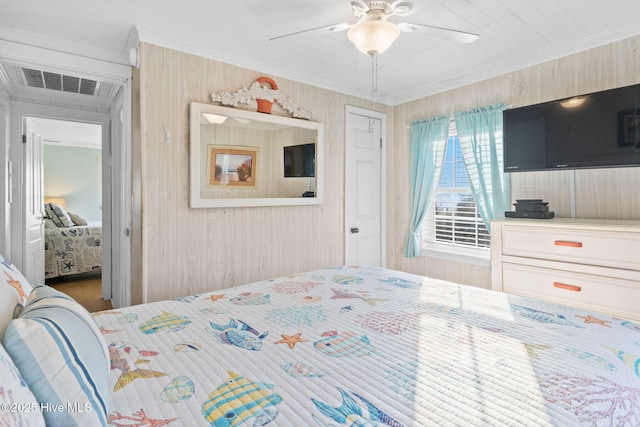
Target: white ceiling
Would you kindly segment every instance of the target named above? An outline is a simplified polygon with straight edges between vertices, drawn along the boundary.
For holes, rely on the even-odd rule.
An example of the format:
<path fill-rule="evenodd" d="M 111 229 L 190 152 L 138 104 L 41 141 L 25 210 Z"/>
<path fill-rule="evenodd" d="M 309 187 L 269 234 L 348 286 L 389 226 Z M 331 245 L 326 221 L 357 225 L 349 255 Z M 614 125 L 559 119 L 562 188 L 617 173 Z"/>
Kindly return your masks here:
<path fill-rule="evenodd" d="M 43 141 L 45 145 L 72 147 L 97 149 L 101 149 L 102 145 L 102 127 L 100 125 L 62 120 L 58 120 L 42 118 L 33 118 L 33 123 L 39 134 L 43 136 Z"/>
<path fill-rule="evenodd" d="M 346 33 L 311 32 L 270 42 L 271 37 L 341 22 L 355 23 L 349 0 L 0 0 L 0 39 L 125 64 L 129 63 L 128 48 L 131 42 L 131 29 L 135 27 L 141 40 L 252 69 L 269 76 L 286 78 L 366 98 L 371 98 L 371 60 L 348 41 Z M 378 101 L 392 105 L 412 100 L 624 38 L 640 34 L 640 0 L 411 0 L 414 6 L 411 16 L 390 18 L 394 22 L 413 22 L 479 33 L 480 39 L 472 44 L 459 44 L 421 33 L 402 33 L 389 50 L 378 57 Z"/>

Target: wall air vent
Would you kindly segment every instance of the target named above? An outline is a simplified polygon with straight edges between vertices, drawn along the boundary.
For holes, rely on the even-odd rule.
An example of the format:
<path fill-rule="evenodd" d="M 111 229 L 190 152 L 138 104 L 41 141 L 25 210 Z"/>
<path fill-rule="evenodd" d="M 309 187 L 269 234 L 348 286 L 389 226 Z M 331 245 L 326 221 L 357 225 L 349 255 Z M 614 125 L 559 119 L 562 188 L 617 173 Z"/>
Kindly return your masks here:
<path fill-rule="evenodd" d="M 25 79 L 26 85 L 30 87 L 48 89 L 92 96 L 96 95 L 96 89 L 101 85 L 96 81 L 82 78 L 26 68 L 22 68 Z"/>

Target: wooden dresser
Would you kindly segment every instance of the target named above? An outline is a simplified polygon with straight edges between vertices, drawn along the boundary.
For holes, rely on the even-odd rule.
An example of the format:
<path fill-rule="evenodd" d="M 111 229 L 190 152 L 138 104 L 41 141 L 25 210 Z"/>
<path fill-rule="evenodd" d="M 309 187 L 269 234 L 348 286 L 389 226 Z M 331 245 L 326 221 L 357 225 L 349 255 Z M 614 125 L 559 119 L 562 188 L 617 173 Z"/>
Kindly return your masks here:
<path fill-rule="evenodd" d="M 640 322 L 640 221 L 624 221 L 556 218 L 548 220 L 514 219 L 491 221 L 492 289 L 499 291 L 542 299 L 613 315 L 623 318 Z"/>

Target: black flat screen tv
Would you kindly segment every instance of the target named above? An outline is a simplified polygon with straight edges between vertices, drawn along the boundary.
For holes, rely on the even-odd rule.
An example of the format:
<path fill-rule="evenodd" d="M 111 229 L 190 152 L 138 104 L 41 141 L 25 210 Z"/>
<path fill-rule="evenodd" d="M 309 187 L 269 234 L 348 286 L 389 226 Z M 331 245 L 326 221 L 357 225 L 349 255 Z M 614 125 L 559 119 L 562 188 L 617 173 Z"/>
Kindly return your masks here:
<path fill-rule="evenodd" d="M 640 166 L 640 84 L 590 94 L 523 107 L 505 110 L 503 114 L 504 146 L 504 172 L 511 172 L 546 170 Z"/>
<path fill-rule="evenodd" d="M 305 144 L 289 146 L 284 146 L 284 177 L 315 177 L 315 143 L 308 143 L 310 144 Z"/>

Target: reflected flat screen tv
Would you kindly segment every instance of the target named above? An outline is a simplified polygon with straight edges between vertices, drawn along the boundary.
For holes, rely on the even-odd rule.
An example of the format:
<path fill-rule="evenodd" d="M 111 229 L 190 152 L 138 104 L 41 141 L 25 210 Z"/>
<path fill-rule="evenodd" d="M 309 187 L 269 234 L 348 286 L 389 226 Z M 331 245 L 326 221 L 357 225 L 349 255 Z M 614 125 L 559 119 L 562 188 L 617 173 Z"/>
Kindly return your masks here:
<path fill-rule="evenodd" d="M 315 177 L 315 143 L 308 143 L 310 144 L 305 144 L 289 146 L 284 146 L 284 177 Z"/>
<path fill-rule="evenodd" d="M 634 85 L 561 100 L 554 101 L 523 107 L 505 110 L 503 114 L 504 146 L 504 172 L 532 171 L 543 170 L 640 166 L 640 85 Z"/>

